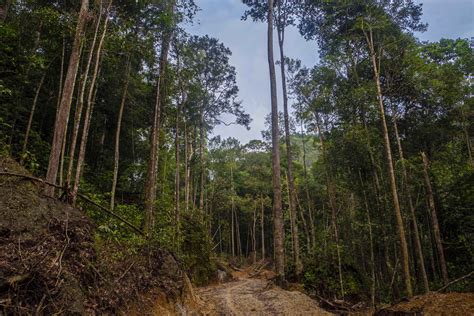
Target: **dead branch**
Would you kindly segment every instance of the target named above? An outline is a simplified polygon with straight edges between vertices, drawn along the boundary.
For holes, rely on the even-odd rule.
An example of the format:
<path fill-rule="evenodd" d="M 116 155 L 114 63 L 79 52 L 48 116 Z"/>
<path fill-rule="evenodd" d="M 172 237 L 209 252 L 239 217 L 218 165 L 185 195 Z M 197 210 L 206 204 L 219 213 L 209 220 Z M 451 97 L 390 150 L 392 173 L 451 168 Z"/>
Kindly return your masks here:
<path fill-rule="evenodd" d="M 440 292 L 444 290 L 450 286 L 461 281 L 470 277 L 474 275 L 474 271 L 471 271 L 471 272 L 466 275 L 465 275 L 450 282 L 439 289 L 434 292 Z"/>
<path fill-rule="evenodd" d="M 253 273 L 249 275 L 250 278 L 254 277 L 258 275 L 262 272 L 263 268 L 267 266 L 268 265 L 268 261 L 266 262 L 265 262 Z"/>
<path fill-rule="evenodd" d="M 134 264 L 134 263 L 133 261 L 130 265 L 119 278 L 116 279 L 114 283 L 118 283 L 128 272 L 132 267 Z"/>
<path fill-rule="evenodd" d="M 131 228 L 136 232 L 143 236 L 144 236 L 144 233 L 138 228 L 129 222 L 118 215 L 114 213 L 108 209 L 91 200 L 91 199 L 86 196 L 82 194 L 78 194 L 77 196 L 101 209 L 103 211 L 121 221 L 127 225 Z"/>
<path fill-rule="evenodd" d="M 242 272 L 243 270 L 229 263 L 229 267 L 234 270 L 237 271 Z"/>

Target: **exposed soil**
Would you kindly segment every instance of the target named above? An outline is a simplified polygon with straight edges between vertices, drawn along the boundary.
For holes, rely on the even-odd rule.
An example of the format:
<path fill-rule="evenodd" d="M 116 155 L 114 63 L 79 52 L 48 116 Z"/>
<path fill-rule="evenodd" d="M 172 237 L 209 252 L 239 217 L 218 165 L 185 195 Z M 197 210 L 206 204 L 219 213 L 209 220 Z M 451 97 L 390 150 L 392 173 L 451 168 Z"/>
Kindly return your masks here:
<path fill-rule="evenodd" d="M 436 293 L 432 292 L 424 295 L 416 296 L 409 300 L 381 310 L 376 313 L 376 315 L 461 315 L 474 315 L 474 293 Z"/>
<path fill-rule="evenodd" d="M 203 315 L 330 315 L 332 314 L 320 308 L 316 302 L 301 292 L 297 291 L 288 291 L 276 286 L 266 278 L 250 278 L 247 271 L 233 273 L 234 280 L 227 283 L 214 285 L 197 289 L 197 293 L 207 305 L 207 310 L 200 310 Z M 271 272 L 264 271 L 259 275 L 271 275 Z"/>
<path fill-rule="evenodd" d="M 42 195 L 42 185 L 25 178 L 8 176 L 0 176 L 0 315 L 59 314 L 75 315 L 132 314 L 143 315 L 159 310 L 160 315 L 181 313 L 192 307 L 195 298 L 189 281 L 172 254 L 155 245 L 139 246 L 132 251 L 125 245 L 115 242 L 95 239 L 95 226 L 82 210 Z M 0 157 L 0 170 L 17 174 L 29 175 L 27 171 L 10 158 Z"/>

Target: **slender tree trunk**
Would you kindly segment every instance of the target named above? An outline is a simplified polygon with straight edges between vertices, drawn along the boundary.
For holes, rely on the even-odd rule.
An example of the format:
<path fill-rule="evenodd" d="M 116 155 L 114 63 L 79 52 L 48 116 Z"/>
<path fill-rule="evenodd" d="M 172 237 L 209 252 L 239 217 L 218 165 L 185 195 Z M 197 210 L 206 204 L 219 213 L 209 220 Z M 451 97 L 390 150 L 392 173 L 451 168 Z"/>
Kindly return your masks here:
<path fill-rule="evenodd" d="M 280 64 L 281 78 L 283 97 L 284 119 L 285 137 L 287 160 L 287 166 L 289 190 L 289 206 L 290 212 L 291 232 L 293 251 L 293 261 L 295 268 L 296 279 L 300 279 L 303 268 L 300 255 L 297 219 L 295 195 L 295 188 L 293 172 L 293 163 L 291 145 L 289 122 L 287 87 L 285 69 L 284 40 L 285 32 L 284 34 L 285 29 L 281 20 L 281 5 L 278 6 L 280 24 L 277 28 L 280 56 Z"/>
<path fill-rule="evenodd" d="M 235 223 L 236 237 L 236 241 L 237 253 L 240 262 L 242 255 L 242 249 L 240 231 L 240 227 L 238 219 L 237 212 L 234 207 Z"/>
<path fill-rule="evenodd" d="M 199 204 L 199 208 L 202 214 L 203 214 L 204 210 L 204 199 L 205 177 L 205 169 L 204 144 L 205 140 L 204 121 L 204 116 L 203 111 L 201 114 L 199 131 L 200 133 L 200 166 L 200 187 Z"/>
<path fill-rule="evenodd" d="M 175 237 L 176 245 L 179 245 L 180 227 L 180 144 L 179 140 L 180 126 L 180 117 L 183 105 L 185 102 L 185 98 L 183 90 L 182 92 L 182 97 L 180 103 L 177 107 L 176 111 L 175 140 Z"/>
<path fill-rule="evenodd" d="M 36 91 L 32 106 L 30 112 L 24 139 L 23 143 L 21 160 L 20 161 L 21 165 L 23 162 L 25 153 L 26 153 L 29 137 L 30 132 L 33 120 L 39 95 L 40 92 L 44 82 L 47 73 L 46 70 L 41 78 L 37 88 Z"/>
<path fill-rule="evenodd" d="M 303 150 L 303 171 L 304 179 L 305 191 L 307 202 L 308 212 L 310 224 L 311 242 L 312 243 L 307 245 L 311 253 L 313 248 L 314 249 L 316 245 L 316 236 L 313 218 L 312 212 L 313 213 L 310 194 L 309 191 L 309 187 L 307 170 L 306 153 L 306 147 L 305 134 L 303 131 L 303 125 L 301 121 L 302 146 Z"/>
<path fill-rule="evenodd" d="M 399 202 L 397 186 L 396 181 L 392 155 L 388 130 L 385 114 L 385 110 L 379 74 L 379 69 L 377 65 L 376 54 L 373 42 L 372 31 L 368 35 L 366 34 L 367 43 L 370 50 L 370 54 L 374 75 L 374 79 L 377 90 L 377 97 L 379 104 L 380 115 L 382 123 L 385 149 L 388 168 L 391 192 L 398 230 L 398 234 L 402 257 L 402 264 L 406 291 L 408 297 L 413 296 L 413 293 L 410 274 L 408 248 L 405 234 L 405 230 Z"/>
<path fill-rule="evenodd" d="M 99 67 L 101 63 L 101 59 L 102 49 L 107 31 L 108 21 L 108 16 L 112 2 L 111 0 L 108 5 L 104 19 L 104 24 L 100 40 L 98 44 L 96 52 L 94 68 L 90 83 L 87 101 L 87 106 L 84 119 L 83 131 L 79 151 L 74 182 L 71 195 L 73 204 L 75 204 L 82 174 L 89 131 L 97 89 L 96 88 L 96 83 L 99 71 Z"/>
<path fill-rule="evenodd" d="M 274 238 L 275 260 L 276 283 L 281 286 L 285 281 L 284 237 L 284 226 L 282 206 L 281 196 L 280 169 L 279 133 L 278 122 L 278 111 L 275 69 L 273 51 L 273 0 L 268 0 L 268 11 L 267 20 L 268 24 L 267 37 L 268 59 L 271 91 L 272 145 L 272 166 L 273 174 L 272 178 L 273 186 L 273 204 L 274 226 Z"/>
<path fill-rule="evenodd" d="M 158 161 L 159 137 L 161 126 L 161 122 L 160 118 L 161 114 L 162 102 L 164 100 L 163 93 L 165 81 L 165 75 L 167 66 L 169 49 L 174 27 L 173 25 L 163 36 L 160 58 L 160 73 L 157 82 L 157 89 L 154 113 L 153 123 L 151 131 L 150 146 L 150 151 L 147 169 L 147 174 L 145 188 L 145 221 L 144 223 L 146 236 L 149 236 L 152 232 L 154 228 L 154 206 L 156 198 L 157 166 Z M 171 17 L 174 15 L 175 5 L 175 0 L 170 0 L 168 9 Z"/>
<path fill-rule="evenodd" d="M 316 125 L 321 144 L 323 160 L 325 165 L 325 172 L 327 188 L 327 192 L 329 201 L 329 205 L 331 210 L 331 221 L 333 229 L 334 234 L 334 238 L 336 245 L 336 253 L 338 262 L 338 266 L 339 280 L 342 298 L 344 298 L 344 287 L 342 271 L 342 263 L 340 247 L 338 227 L 337 226 L 337 209 L 335 199 L 335 192 L 332 180 L 333 176 L 331 168 L 327 159 L 326 147 L 325 146 L 325 141 L 322 133 L 320 120 L 318 112 L 316 115 Z"/>
<path fill-rule="evenodd" d="M 431 182 L 429 175 L 429 161 L 427 157 L 424 152 L 422 152 L 423 166 L 423 172 L 424 176 L 427 195 L 429 207 L 431 212 L 431 217 L 432 227 L 440 264 L 443 283 L 446 285 L 449 281 L 446 263 L 442 241 L 437 214 L 434 198 Z"/>
<path fill-rule="evenodd" d="M 394 112 L 393 121 L 395 134 L 399 153 L 400 159 L 402 163 L 402 172 L 404 183 L 405 192 L 407 197 L 413 231 L 414 237 L 415 250 L 419 267 L 423 282 L 425 293 L 429 292 L 429 284 L 425 266 L 423 253 L 418 226 L 416 218 L 415 210 L 411 193 L 408 182 L 408 173 L 406 168 L 404 155 L 400 137 L 399 134 L 397 120 L 395 110 Z"/>
<path fill-rule="evenodd" d="M 62 43 L 61 65 L 60 74 L 58 92 L 57 106 L 56 107 L 58 110 L 60 105 L 63 85 L 63 80 L 65 52 L 65 39 L 63 34 Z M 65 140 L 62 147 L 60 159 L 61 159 L 60 164 L 60 174 L 59 185 L 63 187 L 64 166 L 65 152 L 65 148 L 67 136 L 67 135 L 66 131 L 64 136 Z M 82 55 L 82 49 L 83 45 L 82 44 L 83 42 L 81 41 L 81 46 L 80 50 Z M 66 130 L 67 128 L 67 124 L 66 124 Z"/>
<path fill-rule="evenodd" d="M 185 145 L 185 179 L 185 207 L 186 213 L 189 209 L 190 191 L 190 185 L 191 159 L 193 154 L 192 145 L 189 141 L 188 139 L 188 135 L 189 131 L 187 128 L 186 120 L 185 120 L 184 124 L 185 132 L 184 130 L 185 141 L 184 139 Z"/>
<path fill-rule="evenodd" d="M 371 297 L 372 307 L 375 308 L 375 293 L 376 287 L 375 266 L 375 262 L 374 249 L 373 240 L 372 225 L 369 207 L 366 192 L 363 188 L 364 204 L 366 211 L 367 221 L 369 233 L 370 249 L 370 253 L 371 265 L 370 263 L 371 271 Z M 362 189 L 364 186 L 364 184 L 362 180 L 362 176 L 360 171 L 359 169 L 359 174 L 360 182 Z"/>
<path fill-rule="evenodd" d="M 252 238 L 252 261 L 254 265 L 256 262 L 256 231 L 257 213 L 257 199 L 255 198 L 254 206 L 253 219 Z"/>
<path fill-rule="evenodd" d="M 260 220 L 261 232 L 261 250 L 262 260 L 265 260 L 265 240 L 264 221 L 264 204 L 263 195 L 260 196 L 261 204 L 261 216 Z"/>
<path fill-rule="evenodd" d="M 68 168 L 66 178 L 66 184 L 68 188 L 72 182 L 72 178 L 74 163 L 74 159 L 81 120 L 84 103 L 84 98 L 89 74 L 90 68 L 94 54 L 96 42 L 99 30 L 100 22 L 101 24 L 102 9 L 101 2 L 100 7 L 96 22 L 93 39 L 90 45 L 90 50 L 88 56 L 85 70 L 80 79 L 79 85 L 80 89 L 79 90 L 76 109 L 74 117 L 73 128 L 71 138 L 71 143 L 69 147 L 69 155 Z"/>
<path fill-rule="evenodd" d="M 120 154 L 120 139 L 122 120 L 124 110 L 128 92 L 129 81 L 130 77 L 130 56 L 128 56 L 127 64 L 125 73 L 125 79 L 124 88 L 121 100 L 117 121 L 117 125 L 115 139 L 114 162 L 113 180 L 112 185 L 111 192 L 110 209 L 114 211 L 115 203 L 115 196 L 118 177 L 119 162 Z"/>
<path fill-rule="evenodd" d="M 472 153 L 472 144 L 470 138 L 465 114 L 463 109 L 461 106 L 460 111 L 462 123 L 462 128 L 464 133 L 465 139 L 468 155 L 469 161 L 472 169 L 473 168 L 474 170 L 474 161 Z"/>
<path fill-rule="evenodd" d="M 232 216 L 231 223 L 231 241 L 232 253 L 232 257 L 235 257 L 235 235 L 234 231 L 235 225 L 235 220 L 234 222 L 235 217 L 234 212 L 235 214 L 234 197 L 234 193 L 233 174 L 233 169 L 231 164 L 231 218 Z"/>
<path fill-rule="evenodd" d="M 56 118 L 50 155 L 46 179 L 47 182 L 55 184 L 56 182 L 62 145 L 65 138 L 64 132 L 67 118 L 69 115 L 78 67 L 80 55 L 80 49 L 88 14 L 89 0 L 82 0 L 76 28 L 75 37 L 71 53 L 66 77 L 61 98 L 61 101 Z M 45 194 L 48 196 L 54 196 L 54 186 L 45 185 Z"/>
<path fill-rule="evenodd" d="M 297 194 L 295 194 L 296 198 L 297 205 L 296 205 L 298 210 L 299 208 L 299 213 L 303 226 L 302 224 L 303 228 L 305 234 L 306 240 L 307 249 L 308 253 L 311 253 L 311 238 L 307 224 L 306 218 L 305 217 L 303 208 Z"/>

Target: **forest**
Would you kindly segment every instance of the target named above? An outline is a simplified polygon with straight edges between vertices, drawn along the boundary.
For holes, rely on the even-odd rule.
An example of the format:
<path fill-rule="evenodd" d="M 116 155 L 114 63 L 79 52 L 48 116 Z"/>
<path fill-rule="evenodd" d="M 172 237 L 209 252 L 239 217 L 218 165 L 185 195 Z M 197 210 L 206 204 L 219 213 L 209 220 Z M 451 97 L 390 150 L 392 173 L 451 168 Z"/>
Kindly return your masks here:
<path fill-rule="evenodd" d="M 428 30 L 421 4 L 412 0 L 240 0 L 246 8 L 241 17 L 244 23 L 264 23 L 267 34 L 261 41 L 267 51 L 268 96 L 267 117 L 251 117 L 239 95 L 236 67 L 231 63 L 232 51 L 218 38 L 189 34 L 189 26 L 196 22 L 199 0 L 83 0 L 79 1 L 7 0 L 0 5 L 0 160 L 10 162 L 0 164 L 0 263 L 0 314 L 57 313 L 54 291 L 63 283 L 50 281 L 47 285 L 9 278 L 13 275 L 37 276 L 35 264 L 19 266 L 23 254 L 11 258 L 21 239 L 12 237 L 21 217 L 11 205 L 12 181 L 29 181 L 39 186 L 39 199 L 77 210 L 91 223 L 89 241 L 96 254 L 115 251 L 105 266 L 119 265 L 122 283 L 138 273 L 139 258 L 127 271 L 120 263 L 128 257 L 151 257 L 156 248 L 171 255 L 196 289 L 214 284 L 223 270 L 230 274 L 253 267 L 252 277 L 265 270 L 273 284 L 284 289 L 297 288 L 329 311 L 343 314 L 360 308 L 377 309 L 432 292 L 474 293 L 474 159 L 473 155 L 474 115 L 474 59 L 472 38 L 447 38 L 434 42 L 421 41 L 416 35 Z M 290 28 L 297 28 L 299 35 L 319 49 L 312 66 L 304 65 L 298 56 L 287 56 L 285 36 Z M 223 138 L 214 132 L 218 125 L 250 127 L 252 120 L 266 120 L 261 138 L 242 143 L 237 137 Z M 102 302 L 80 313 L 119 313 Z M 90 265 L 95 279 L 107 279 L 105 271 Z M 464 296 L 471 308 L 458 314 L 474 312 L 474 296 Z M 78 257 L 64 255 L 69 271 Z M 67 249 L 73 248 L 66 224 Z M 35 212 L 35 202 L 26 202 L 31 212 Z M 22 186 L 18 198 L 29 196 Z M 62 264 L 53 277 L 60 279 Z"/>

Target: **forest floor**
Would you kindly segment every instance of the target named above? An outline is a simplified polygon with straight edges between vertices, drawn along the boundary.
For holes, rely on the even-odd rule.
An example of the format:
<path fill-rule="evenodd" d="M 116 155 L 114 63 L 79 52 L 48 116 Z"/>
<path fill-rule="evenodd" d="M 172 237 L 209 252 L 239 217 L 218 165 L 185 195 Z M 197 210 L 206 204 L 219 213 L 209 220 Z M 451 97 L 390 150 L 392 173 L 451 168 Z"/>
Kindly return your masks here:
<path fill-rule="evenodd" d="M 317 302 L 298 290 L 291 291 L 285 290 L 279 287 L 275 286 L 271 280 L 272 276 L 272 272 L 264 270 L 260 272 L 258 277 L 252 277 L 251 269 L 247 268 L 242 271 L 232 272 L 233 281 L 221 284 L 216 284 L 196 289 L 196 293 L 204 302 L 207 310 L 200 310 L 205 315 L 314 315 L 333 315 L 318 306 Z"/>
<path fill-rule="evenodd" d="M 385 308 L 377 312 L 376 315 L 457 315 L 461 316 L 468 315 L 474 315 L 474 293 L 458 293 L 454 292 L 450 293 L 441 293 L 431 292 L 426 294 L 416 296 L 407 301 Z"/>

